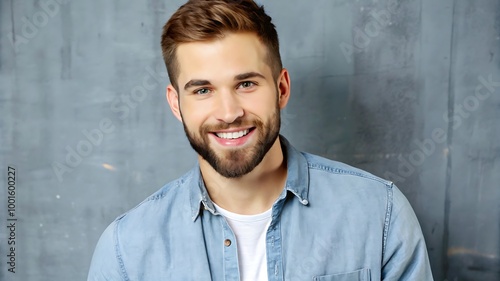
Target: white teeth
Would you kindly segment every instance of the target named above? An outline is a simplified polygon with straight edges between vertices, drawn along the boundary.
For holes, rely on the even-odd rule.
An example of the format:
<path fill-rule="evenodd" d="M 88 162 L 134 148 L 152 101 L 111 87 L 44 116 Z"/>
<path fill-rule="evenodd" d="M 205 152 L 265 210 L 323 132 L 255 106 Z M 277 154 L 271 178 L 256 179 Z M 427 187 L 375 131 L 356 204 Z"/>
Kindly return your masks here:
<path fill-rule="evenodd" d="M 248 128 L 247 130 L 240 131 L 238 132 L 220 133 L 216 133 L 216 134 L 219 138 L 230 139 L 234 139 L 242 137 L 248 134 L 249 132 Z"/>

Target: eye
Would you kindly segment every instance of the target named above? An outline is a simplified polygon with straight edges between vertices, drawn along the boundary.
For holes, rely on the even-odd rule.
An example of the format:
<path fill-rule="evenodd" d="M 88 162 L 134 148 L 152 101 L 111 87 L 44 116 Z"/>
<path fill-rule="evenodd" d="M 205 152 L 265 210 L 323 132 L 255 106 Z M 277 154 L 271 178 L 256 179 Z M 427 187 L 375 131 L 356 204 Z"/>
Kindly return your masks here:
<path fill-rule="evenodd" d="M 201 95 L 205 95 L 210 93 L 210 90 L 207 88 L 203 88 L 199 89 L 193 92 L 196 94 Z"/>
<path fill-rule="evenodd" d="M 256 83 L 249 81 L 245 81 L 241 83 L 238 86 L 238 88 L 249 88 L 256 85 Z"/>

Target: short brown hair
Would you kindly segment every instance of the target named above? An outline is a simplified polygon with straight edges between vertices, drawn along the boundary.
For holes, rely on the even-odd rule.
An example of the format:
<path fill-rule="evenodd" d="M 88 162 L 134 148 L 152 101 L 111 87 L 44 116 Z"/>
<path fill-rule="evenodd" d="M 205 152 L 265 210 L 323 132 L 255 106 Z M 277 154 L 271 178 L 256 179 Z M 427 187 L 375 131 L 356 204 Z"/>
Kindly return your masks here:
<path fill-rule="evenodd" d="M 253 0 L 189 0 L 186 4 L 182 5 L 172 16 L 163 28 L 161 39 L 162 52 L 169 76 L 170 81 L 178 92 L 177 80 L 179 72 L 179 67 L 176 57 L 176 50 L 179 44 L 183 43 L 203 41 L 208 41 L 224 37 L 224 34 L 230 32 L 252 32 L 256 34 L 262 43 L 266 46 L 268 51 L 266 61 L 271 68 L 275 80 L 281 71 L 282 65 L 279 49 L 279 42 L 277 32 L 270 16 L 265 13 L 263 6 L 258 6 Z"/>

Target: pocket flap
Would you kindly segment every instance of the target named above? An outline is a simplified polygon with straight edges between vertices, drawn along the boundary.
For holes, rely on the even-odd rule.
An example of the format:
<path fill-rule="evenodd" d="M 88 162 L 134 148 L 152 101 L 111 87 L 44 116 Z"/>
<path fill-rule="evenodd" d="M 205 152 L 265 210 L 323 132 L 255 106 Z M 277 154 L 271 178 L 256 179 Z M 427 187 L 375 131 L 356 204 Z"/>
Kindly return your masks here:
<path fill-rule="evenodd" d="M 370 281 L 370 269 L 363 269 L 355 271 L 344 273 L 330 275 L 316 276 L 312 279 L 315 281 Z"/>

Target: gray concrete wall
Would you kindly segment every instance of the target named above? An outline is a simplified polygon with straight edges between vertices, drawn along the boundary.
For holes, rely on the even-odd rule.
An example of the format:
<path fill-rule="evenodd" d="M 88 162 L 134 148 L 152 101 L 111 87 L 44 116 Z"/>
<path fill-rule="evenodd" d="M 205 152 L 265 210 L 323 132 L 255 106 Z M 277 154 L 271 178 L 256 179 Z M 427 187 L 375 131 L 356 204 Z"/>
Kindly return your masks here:
<path fill-rule="evenodd" d="M 281 40 L 283 61 L 292 76 L 292 100 L 283 114 L 283 133 L 300 149 L 349 163 L 395 181 L 411 202 L 421 223 L 436 280 L 500 280 L 500 3 L 495 0 L 419 0 L 328 0 L 308 1 L 262 0 L 276 23 Z M 160 54 L 159 39 L 162 25 L 183 1 L 159 1 L 1 0 L 0 5 L 0 225 L 0 280 L 84 280 L 95 244 L 102 231 L 113 219 L 192 166 L 195 161 L 180 124 L 173 117 L 164 98 L 164 89 L 168 82 Z M 16 274 L 8 272 L 7 258 L 8 218 L 16 218 Z M 7 166 L 16 168 L 16 204 L 14 216 L 10 217 L 7 210 Z"/>

